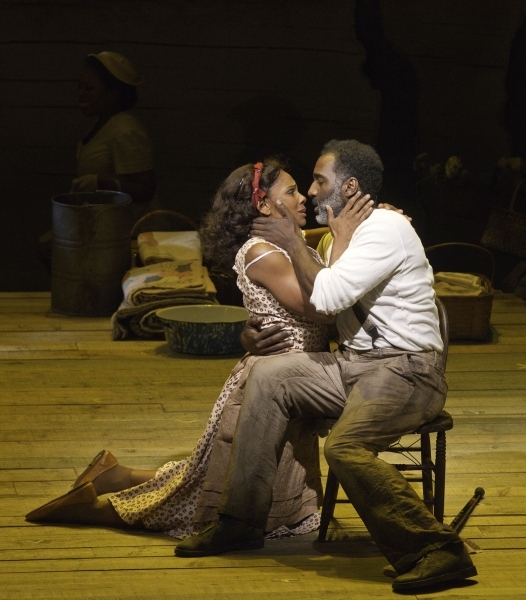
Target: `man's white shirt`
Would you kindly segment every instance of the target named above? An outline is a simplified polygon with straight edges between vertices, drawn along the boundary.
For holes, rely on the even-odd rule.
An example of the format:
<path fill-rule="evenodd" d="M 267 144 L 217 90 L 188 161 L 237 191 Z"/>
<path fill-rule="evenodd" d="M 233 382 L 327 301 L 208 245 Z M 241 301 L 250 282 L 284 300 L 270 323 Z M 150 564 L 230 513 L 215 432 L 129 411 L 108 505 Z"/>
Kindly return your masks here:
<path fill-rule="evenodd" d="M 376 341 L 376 347 L 394 347 L 409 351 L 442 351 L 443 347 L 439 329 L 433 282 L 433 272 L 426 257 L 421 241 L 408 220 L 394 211 L 378 209 L 356 229 L 348 248 L 332 266 L 321 270 L 315 279 L 311 302 L 319 312 L 327 314 L 338 314 L 337 325 L 340 336 L 340 342 L 355 350 L 366 350 L 372 347 L 371 337 L 362 328 L 352 309 L 353 305 L 359 300 L 363 309 L 377 328 L 381 337 Z"/>

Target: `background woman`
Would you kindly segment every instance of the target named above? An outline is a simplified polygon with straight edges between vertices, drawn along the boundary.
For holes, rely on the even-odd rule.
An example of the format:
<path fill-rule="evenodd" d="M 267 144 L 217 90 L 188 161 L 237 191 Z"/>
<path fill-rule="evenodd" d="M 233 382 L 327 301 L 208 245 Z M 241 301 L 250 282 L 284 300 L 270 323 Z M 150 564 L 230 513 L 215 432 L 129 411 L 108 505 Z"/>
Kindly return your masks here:
<path fill-rule="evenodd" d="M 104 51 L 97 54 L 91 54 L 86 57 L 78 88 L 79 106 L 85 116 L 97 118 L 92 127 L 77 146 L 77 176 L 72 182 L 70 192 L 92 192 L 96 190 L 123 191 L 132 198 L 131 210 L 132 225 L 144 214 L 155 208 L 155 177 L 153 163 L 152 143 L 143 126 L 130 111 L 137 103 L 137 87 L 145 80 L 125 57 L 115 52 Z M 47 270 L 51 273 L 52 232 L 48 231 L 39 237 L 39 255 Z"/>
<path fill-rule="evenodd" d="M 131 195 L 134 220 L 150 210 L 155 191 L 152 145 L 144 127 L 130 111 L 137 103 L 137 87 L 145 80 L 125 57 L 115 52 L 104 51 L 97 54 L 89 54 L 84 61 L 84 69 L 79 82 L 78 94 L 79 106 L 85 116 L 96 117 L 95 123 L 78 145 L 77 154 L 77 177 L 72 181 L 71 192 L 91 192 L 97 189 L 121 191 Z"/>

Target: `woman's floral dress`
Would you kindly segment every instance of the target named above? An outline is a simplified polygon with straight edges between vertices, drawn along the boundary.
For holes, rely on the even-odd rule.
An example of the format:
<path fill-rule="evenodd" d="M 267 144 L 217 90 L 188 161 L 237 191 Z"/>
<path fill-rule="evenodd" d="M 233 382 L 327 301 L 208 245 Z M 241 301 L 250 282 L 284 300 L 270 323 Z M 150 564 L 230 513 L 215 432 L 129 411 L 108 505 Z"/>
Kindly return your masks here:
<path fill-rule="evenodd" d="M 112 495 L 109 499 L 120 517 L 129 524 L 141 521 L 146 528 L 164 531 L 175 537 L 187 537 L 215 517 L 215 510 L 221 491 L 221 484 L 228 459 L 229 449 L 245 383 L 252 365 L 265 357 L 245 355 L 232 370 L 214 406 L 204 432 L 190 456 L 180 461 L 167 463 L 158 469 L 154 478 L 137 486 Z M 273 506 L 266 526 L 272 537 L 302 533 L 316 529 L 319 523 L 318 509 L 322 494 L 319 466 L 318 433 L 321 428 L 318 422 L 291 423 L 273 491 Z M 245 255 L 254 244 L 267 241 L 260 238 L 251 238 L 238 250 L 234 268 L 238 275 L 237 284 L 243 294 L 244 304 L 251 315 L 264 317 L 264 327 L 280 323 L 289 329 L 295 351 L 318 351 L 326 349 L 328 342 L 327 327 L 290 312 L 283 308 L 266 289 L 250 281 L 246 274 Z M 289 258 L 284 250 L 277 247 L 270 252 L 280 252 Z M 223 414 L 228 400 L 227 415 L 222 425 Z M 220 436 L 216 435 L 222 423 Z M 319 260 L 318 255 L 312 250 L 313 255 Z M 214 467 L 209 468 L 211 459 Z"/>

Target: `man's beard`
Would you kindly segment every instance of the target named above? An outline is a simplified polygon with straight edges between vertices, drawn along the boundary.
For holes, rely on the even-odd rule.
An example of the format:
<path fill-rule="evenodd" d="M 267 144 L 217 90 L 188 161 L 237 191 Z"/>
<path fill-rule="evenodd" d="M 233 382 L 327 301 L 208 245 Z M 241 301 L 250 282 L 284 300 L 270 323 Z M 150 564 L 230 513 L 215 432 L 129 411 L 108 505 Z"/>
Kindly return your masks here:
<path fill-rule="evenodd" d="M 345 203 L 341 196 L 341 190 L 344 179 L 337 178 L 332 192 L 325 198 L 321 200 L 318 199 L 318 212 L 316 216 L 316 221 L 321 225 L 325 225 L 328 223 L 328 219 L 326 207 L 331 206 L 335 217 L 338 216 L 345 205 Z"/>

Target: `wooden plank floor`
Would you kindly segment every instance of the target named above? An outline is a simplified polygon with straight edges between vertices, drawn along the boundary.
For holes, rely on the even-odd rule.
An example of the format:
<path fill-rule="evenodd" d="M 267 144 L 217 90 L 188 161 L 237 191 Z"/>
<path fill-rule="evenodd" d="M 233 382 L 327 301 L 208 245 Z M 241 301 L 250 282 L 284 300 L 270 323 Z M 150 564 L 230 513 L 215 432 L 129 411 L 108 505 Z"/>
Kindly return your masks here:
<path fill-rule="evenodd" d="M 101 448 L 109 449 L 126 465 L 147 469 L 188 454 L 205 424 L 214 401 L 236 358 L 196 358 L 170 354 L 165 343 L 144 341 L 111 342 L 109 318 L 71 318 L 51 313 L 49 293 L 4 293 L 0 295 L 0 600 L 9 599 L 205 599 L 284 598 L 288 600 L 328 598 L 364 599 L 393 597 L 390 582 L 381 572 L 387 562 L 376 550 L 359 519 L 348 506 L 338 507 L 338 525 L 331 535 L 334 541 L 317 546 L 314 535 L 268 542 L 262 551 L 201 559 L 176 559 L 173 555 L 174 541 L 163 534 L 130 532 L 77 526 L 42 526 L 25 522 L 23 515 L 39 504 L 61 494 Z M 452 343 L 448 368 L 449 394 L 447 405 L 455 420 L 455 428 L 448 436 L 448 466 L 445 522 L 449 523 L 480 485 L 487 493 L 462 532 L 483 550 L 473 557 L 480 573 L 475 582 L 468 582 L 448 590 L 415 595 L 411 598 L 498 599 L 525 600 L 526 586 L 526 302 L 513 296 L 497 293 L 492 314 L 492 343 Z"/>

